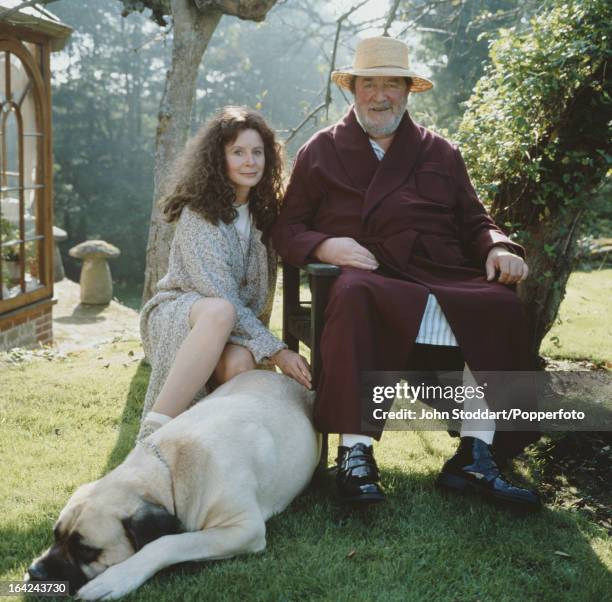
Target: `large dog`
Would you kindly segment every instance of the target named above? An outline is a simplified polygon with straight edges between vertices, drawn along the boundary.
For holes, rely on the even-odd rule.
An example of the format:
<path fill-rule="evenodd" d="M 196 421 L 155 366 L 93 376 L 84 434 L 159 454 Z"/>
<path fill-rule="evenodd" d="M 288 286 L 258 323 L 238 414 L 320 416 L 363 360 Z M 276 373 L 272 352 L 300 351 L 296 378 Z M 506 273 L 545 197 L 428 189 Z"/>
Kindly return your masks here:
<path fill-rule="evenodd" d="M 319 444 L 312 423 L 312 394 L 288 377 L 268 371 L 249 371 L 239 375 L 135 447 L 122 464 L 102 478 L 77 489 L 63 510 L 54 528 L 55 543 L 29 567 L 26 579 L 69 581 L 72 591 L 84 600 L 115 599 L 131 592 L 161 569 L 180 562 L 227 558 L 243 553 L 263 551 L 265 547 L 265 520 L 285 509 L 309 482 L 318 462 Z"/>

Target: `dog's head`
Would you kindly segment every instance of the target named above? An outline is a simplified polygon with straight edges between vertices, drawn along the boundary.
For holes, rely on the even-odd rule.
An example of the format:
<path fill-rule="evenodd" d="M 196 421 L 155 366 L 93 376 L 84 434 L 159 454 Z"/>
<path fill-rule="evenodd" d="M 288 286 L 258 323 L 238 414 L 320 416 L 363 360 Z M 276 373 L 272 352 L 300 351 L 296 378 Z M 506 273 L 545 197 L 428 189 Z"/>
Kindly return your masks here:
<path fill-rule="evenodd" d="M 164 508 L 131 491 L 129 487 L 106 487 L 100 480 L 80 487 L 67 503 L 54 527 L 54 544 L 31 564 L 25 576 L 25 580 L 42 581 L 69 581 L 71 595 L 85 584 L 111 566 L 120 563 L 150 542 L 164 535 L 181 532 L 180 521 Z"/>

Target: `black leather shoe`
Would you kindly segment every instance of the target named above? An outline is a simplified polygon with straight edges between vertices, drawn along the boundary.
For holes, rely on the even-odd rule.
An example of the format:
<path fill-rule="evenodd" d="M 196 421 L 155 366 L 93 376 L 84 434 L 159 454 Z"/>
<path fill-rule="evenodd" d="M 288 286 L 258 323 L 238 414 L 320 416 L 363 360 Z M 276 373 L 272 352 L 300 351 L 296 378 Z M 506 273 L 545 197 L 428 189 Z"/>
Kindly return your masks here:
<path fill-rule="evenodd" d="M 493 455 L 491 446 L 479 439 L 471 437 L 463 437 L 455 455 L 446 462 L 435 483 L 437 487 L 449 490 L 463 492 L 474 492 L 491 501 L 517 509 L 525 511 L 534 511 L 541 508 L 541 501 L 536 493 L 528 489 L 515 486 L 508 482 L 501 473 Z"/>
<path fill-rule="evenodd" d="M 338 451 L 336 481 L 340 500 L 345 503 L 356 504 L 367 504 L 385 501 L 385 495 L 379 483 L 379 472 L 373 456 L 372 446 L 367 446 L 362 443 L 358 443 L 351 447 L 339 446 Z"/>

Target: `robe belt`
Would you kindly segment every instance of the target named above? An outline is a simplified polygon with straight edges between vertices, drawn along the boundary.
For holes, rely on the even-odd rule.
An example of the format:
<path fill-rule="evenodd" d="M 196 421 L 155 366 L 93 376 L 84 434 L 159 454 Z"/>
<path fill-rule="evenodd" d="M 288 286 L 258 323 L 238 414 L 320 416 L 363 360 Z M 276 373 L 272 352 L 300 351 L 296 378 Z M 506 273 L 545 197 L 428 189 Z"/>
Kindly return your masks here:
<path fill-rule="evenodd" d="M 372 252 L 380 264 L 403 272 L 408 268 L 413 249 L 420 235 L 416 230 L 406 229 L 389 236 L 361 236 L 355 239 L 357 242 Z"/>
<path fill-rule="evenodd" d="M 413 257 L 419 257 L 444 266 L 452 266 L 465 265 L 461 253 L 453 250 L 453 246 L 449 246 L 453 241 L 436 234 L 423 233 L 410 229 L 406 229 L 386 237 L 378 236 L 362 236 L 355 240 L 372 252 L 380 264 L 393 270 L 405 273 L 410 265 Z"/>

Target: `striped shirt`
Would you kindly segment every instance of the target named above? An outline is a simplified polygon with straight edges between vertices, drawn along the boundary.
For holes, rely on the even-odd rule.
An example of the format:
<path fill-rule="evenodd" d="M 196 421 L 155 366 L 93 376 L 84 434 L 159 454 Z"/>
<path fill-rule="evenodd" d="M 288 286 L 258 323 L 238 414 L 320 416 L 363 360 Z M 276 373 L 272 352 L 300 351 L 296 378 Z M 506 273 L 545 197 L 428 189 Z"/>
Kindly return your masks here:
<path fill-rule="evenodd" d="M 427 302 L 415 343 L 434 345 L 449 346 L 458 346 L 458 343 L 446 318 L 438 302 L 434 295 L 430 293 Z M 380 145 L 370 138 L 370 143 L 379 161 L 384 157 L 385 151 Z"/>

